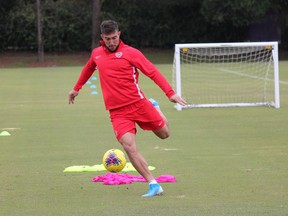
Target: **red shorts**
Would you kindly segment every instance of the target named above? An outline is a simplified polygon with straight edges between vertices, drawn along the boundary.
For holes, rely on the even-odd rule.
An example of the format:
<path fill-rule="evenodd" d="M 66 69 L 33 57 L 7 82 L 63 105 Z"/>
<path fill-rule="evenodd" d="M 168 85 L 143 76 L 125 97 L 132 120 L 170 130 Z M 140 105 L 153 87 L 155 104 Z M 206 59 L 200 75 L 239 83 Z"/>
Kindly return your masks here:
<path fill-rule="evenodd" d="M 116 138 L 119 140 L 125 133 L 130 132 L 136 134 L 136 122 L 143 130 L 158 130 L 164 127 L 165 123 L 163 119 L 157 110 L 153 106 L 150 101 L 146 99 L 141 100 L 136 102 L 132 104 L 116 109 L 110 110 L 110 116 Z"/>

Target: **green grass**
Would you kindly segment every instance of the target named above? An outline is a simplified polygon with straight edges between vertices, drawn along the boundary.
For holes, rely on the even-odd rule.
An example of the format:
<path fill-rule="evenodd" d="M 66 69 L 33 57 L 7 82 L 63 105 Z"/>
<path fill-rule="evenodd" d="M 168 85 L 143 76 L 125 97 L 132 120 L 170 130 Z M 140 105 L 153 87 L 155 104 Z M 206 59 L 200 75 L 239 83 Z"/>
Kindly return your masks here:
<path fill-rule="evenodd" d="M 288 209 L 288 148 L 287 144 L 288 118 L 288 85 L 281 83 L 281 109 L 260 107 L 242 108 L 196 109 L 176 112 L 159 88 L 146 78 L 140 77 L 141 86 L 147 97 L 153 97 L 160 102 L 162 109 L 170 121 L 172 136 L 166 140 L 159 140 L 150 132 L 139 130 L 137 141 L 140 150 L 150 164 L 156 167 L 153 175 L 169 174 L 177 177 L 177 183 L 164 183 L 165 196 L 148 199 L 140 198 L 147 189 L 147 185 L 143 183 L 134 183 L 130 185 L 108 186 L 91 182 L 91 178 L 105 173 L 62 173 L 66 167 L 74 165 L 92 165 L 101 163 L 103 154 L 111 147 L 120 147 L 113 135 L 108 113 L 104 109 L 98 81 L 94 81 L 97 86 L 98 95 L 91 95 L 91 89 L 86 85 L 74 105 L 68 105 L 67 95 L 79 75 L 81 67 L 54 67 L 50 68 L 0 68 L 0 75 L 0 131 L 7 130 L 12 136 L 0 137 L 0 207 L 2 216 L 77 215 L 158 215 L 190 215 L 254 215 L 287 215 Z M 287 72 L 288 62 L 280 62 L 280 80 L 288 82 Z M 158 64 L 159 68 L 170 81 L 172 65 Z M 164 149 L 176 149 L 168 152 Z"/>

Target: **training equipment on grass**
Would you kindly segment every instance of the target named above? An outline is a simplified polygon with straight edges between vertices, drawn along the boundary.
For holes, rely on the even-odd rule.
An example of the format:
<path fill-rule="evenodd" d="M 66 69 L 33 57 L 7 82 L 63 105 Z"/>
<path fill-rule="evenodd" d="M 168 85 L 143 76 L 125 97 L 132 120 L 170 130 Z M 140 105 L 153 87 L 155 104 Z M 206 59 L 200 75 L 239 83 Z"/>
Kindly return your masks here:
<path fill-rule="evenodd" d="M 0 136 L 10 136 L 11 134 L 7 131 L 2 131 L 0 134 Z"/>
<path fill-rule="evenodd" d="M 181 110 L 186 108 L 203 107 L 223 107 L 256 106 L 271 106 L 276 108 L 280 108 L 279 78 L 278 55 L 278 42 L 252 42 L 250 43 L 224 43 L 190 44 L 176 44 L 175 48 L 173 70 L 173 86 L 177 94 L 183 97 L 188 103 L 186 106 L 176 105 L 176 110 Z"/>
<path fill-rule="evenodd" d="M 126 159 L 125 155 L 121 150 L 117 149 L 110 149 L 104 154 L 103 159 L 103 164 L 107 171 L 115 173 L 119 172 L 125 167 L 126 163 Z"/>
<path fill-rule="evenodd" d="M 67 167 L 62 171 L 64 172 L 92 172 L 105 171 L 106 169 L 103 164 L 97 164 L 95 165 L 90 166 L 88 165 L 75 165 Z M 122 170 L 122 172 L 135 172 L 137 171 L 130 162 L 127 162 L 125 166 Z M 148 166 L 148 169 L 151 171 L 155 170 L 157 168 L 153 166 Z"/>
<path fill-rule="evenodd" d="M 106 174 L 101 176 L 97 176 L 91 179 L 91 181 L 96 182 L 103 182 L 103 184 L 108 185 L 109 185 L 130 184 L 134 182 L 148 182 L 141 176 L 137 176 L 129 174 L 110 173 L 106 173 Z M 165 174 L 166 175 L 161 175 L 155 179 L 158 183 L 169 183 L 176 182 L 176 178 L 174 176 Z"/>

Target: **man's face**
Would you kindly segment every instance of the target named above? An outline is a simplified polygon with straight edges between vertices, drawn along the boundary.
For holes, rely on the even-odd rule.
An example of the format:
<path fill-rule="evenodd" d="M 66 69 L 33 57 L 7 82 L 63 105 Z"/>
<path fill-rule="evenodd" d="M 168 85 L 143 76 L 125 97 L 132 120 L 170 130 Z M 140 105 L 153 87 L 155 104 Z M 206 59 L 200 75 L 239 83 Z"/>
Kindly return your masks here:
<path fill-rule="evenodd" d="M 101 34 L 101 38 L 102 38 L 105 44 L 105 45 L 110 52 L 115 52 L 117 50 L 120 40 L 120 31 L 114 31 L 116 32 L 107 35 L 105 34 Z"/>

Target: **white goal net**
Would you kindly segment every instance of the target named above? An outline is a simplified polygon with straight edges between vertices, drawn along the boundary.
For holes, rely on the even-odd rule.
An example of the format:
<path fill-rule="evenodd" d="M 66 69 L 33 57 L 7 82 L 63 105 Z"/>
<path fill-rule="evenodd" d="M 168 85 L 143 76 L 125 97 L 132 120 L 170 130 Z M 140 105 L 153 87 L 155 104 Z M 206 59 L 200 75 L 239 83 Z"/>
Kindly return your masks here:
<path fill-rule="evenodd" d="M 181 110 L 186 108 L 203 107 L 223 107 L 256 106 L 271 106 L 276 108 L 280 107 L 279 89 L 278 46 L 277 42 L 252 42 L 250 43 L 224 43 L 190 44 L 176 44 L 175 47 L 172 82 L 177 94 L 183 97 L 188 102 L 187 106 L 176 105 L 176 110 Z"/>

